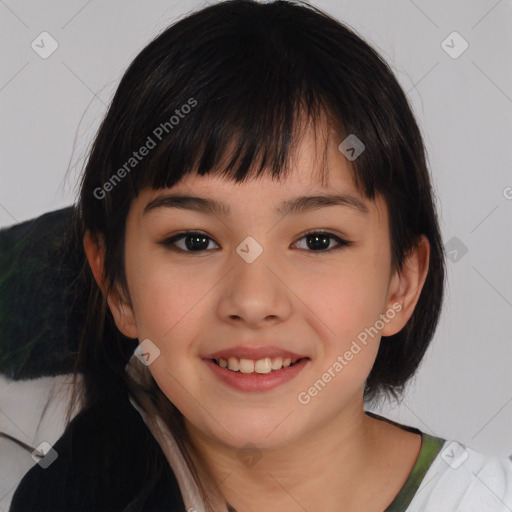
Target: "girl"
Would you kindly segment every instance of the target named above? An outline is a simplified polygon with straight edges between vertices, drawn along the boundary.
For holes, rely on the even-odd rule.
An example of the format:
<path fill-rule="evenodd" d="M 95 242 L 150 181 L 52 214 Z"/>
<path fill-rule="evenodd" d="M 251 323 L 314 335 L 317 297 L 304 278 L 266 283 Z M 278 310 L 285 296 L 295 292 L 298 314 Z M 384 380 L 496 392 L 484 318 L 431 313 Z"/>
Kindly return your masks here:
<path fill-rule="evenodd" d="M 418 367 L 434 333 L 442 303 L 444 276 L 443 250 L 421 135 L 404 94 L 382 57 L 347 27 L 311 6 L 279 1 L 263 4 L 248 0 L 232 0 L 205 8 L 172 25 L 141 52 L 124 75 L 94 143 L 81 184 L 75 235 L 85 250 L 84 289 L 88 302 L 76 371 L 76 395 L 82 409 L 53 448 L 58 458 L 30 469 L 15 492 L 10 511 L 151 511 L 393 511 L 512 510 L 512 463 L 504 457 L 490 457 L 364 411 L 364 402 L 388 395 L 397 397 Z"/>

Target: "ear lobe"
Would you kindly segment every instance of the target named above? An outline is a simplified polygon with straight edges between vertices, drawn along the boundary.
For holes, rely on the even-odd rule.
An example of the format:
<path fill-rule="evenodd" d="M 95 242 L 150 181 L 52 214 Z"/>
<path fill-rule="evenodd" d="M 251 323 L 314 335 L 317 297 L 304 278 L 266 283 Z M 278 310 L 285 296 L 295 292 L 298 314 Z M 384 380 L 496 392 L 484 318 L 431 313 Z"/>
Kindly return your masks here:
<path fill-rule="evenodd" d="M 84 249 L 87 259 L 95 280 L 98 286 L 105 295 L 105 292 L 103 270 L 104 264 L 104 244 L 102 235 L 99 235 L 93 238 L 92 234 L 87 229 L 83 241 Z"/>
<path fill-rule="evenodd" d="M 418 301 L 428 273 L 430 249 L 430 243 L 425 235 L 421 235 L 418 241 L 408 254 L 401 269 L 395 272 L 391 280 L 388 292 L 388 299 L 386 307 L 386 312 L 393 311 L 393 316 L 385 325 L 381 332 L 382 336 L 390 336 L 399 332 L 406 324 L 409 319 L 412 315 Z"/>
<path fill-rule="evenodd" d="M 100 234 L 94 238 L 88 230 L 84 236 L 83 243 L 88 262 L 96 282 L 106 299 L 115 321 L 117 328 L 126 336 L 130 338 L 138 338 L 138 333 L 134 314 L 131 305 L 119 288 L 116 284 L 108 291 L 105 281 L 104 274 L 104 264 L 105 254 L 103 238 Z"/>
<path fill-rule="evenodd" d="M 107 302 L 114 318 L 117 327 L 127 338 L 138 338 L 138 332 L 134 313 L 130 303 L 123 298 L 121 293 L 117 291 L 111 291 L 107 296 Z"/>

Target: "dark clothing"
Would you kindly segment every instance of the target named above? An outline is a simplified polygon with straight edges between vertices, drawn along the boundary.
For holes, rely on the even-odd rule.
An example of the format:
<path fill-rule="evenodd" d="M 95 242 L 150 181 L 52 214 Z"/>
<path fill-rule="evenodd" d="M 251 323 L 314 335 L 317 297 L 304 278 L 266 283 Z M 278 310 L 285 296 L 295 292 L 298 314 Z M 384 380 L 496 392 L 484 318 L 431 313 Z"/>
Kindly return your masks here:
<path fill-rule="evenodd" d="M 38 463 L 26 473 L 15 492 L 9 512 L 138 512 L 147 511 L 184 512 L 185 508 L 177 480 L 159 446 L 139 414 L 129 402 L 127 396 L 119 396 L 118 400 L 111 399 L 77 415 L 53 447 L 59 457 L 44 470 Z M 152 477 L 149 467 L 155 463 L 158 467 L 157 477 Z"/>

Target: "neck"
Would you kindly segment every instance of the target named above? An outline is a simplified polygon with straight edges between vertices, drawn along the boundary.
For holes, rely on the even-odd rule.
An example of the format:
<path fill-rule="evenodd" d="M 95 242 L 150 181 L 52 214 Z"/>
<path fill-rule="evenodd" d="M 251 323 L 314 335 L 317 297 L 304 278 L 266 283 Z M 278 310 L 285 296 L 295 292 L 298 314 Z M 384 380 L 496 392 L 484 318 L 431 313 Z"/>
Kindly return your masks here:
<path fill-rule="evenodd" d="M 209 479 L 225 501 L 238 510 L 248 511 L 265 510 L 269 512 L 281 510 L 316 510 L 340 510 L 340 502 L 348 505 L 355 495 L 354 491 L 367 485 L 366 477 L 380 447 L 377 423 L 384 423 L 367 417 L 364 413 L 362 401 L 339 415 L 317 429 L 279 448 L 258 452 L 252 462 L 241 456 L 239 449 L 217 443 L 187 423 L 187 427 L 197 466 L 206 469 Z"/>

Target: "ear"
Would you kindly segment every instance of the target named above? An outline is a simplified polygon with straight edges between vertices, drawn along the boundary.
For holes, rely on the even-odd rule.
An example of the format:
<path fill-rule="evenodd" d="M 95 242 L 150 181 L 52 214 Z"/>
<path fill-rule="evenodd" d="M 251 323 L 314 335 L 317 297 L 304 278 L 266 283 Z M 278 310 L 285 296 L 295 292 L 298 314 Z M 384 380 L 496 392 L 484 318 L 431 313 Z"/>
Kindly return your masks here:
<path fill-rule="evenodd" d="M 94 238 L 88 230 L 83 239 L 84 250 L 95 280 L 98 286 L 106 297 L 107 302 L 115 321 L 117 327 L 124 335 L 130 338 L 137 338 L 138 334 L 135 320 L 135 316 L 131 305 L 129 299 L 125 298 L 119 287 L 114 285 L 113 289 L 107 291 L 104 275 L 104 266 L 105 254 L 103 238 L 100 234 Z"/>
<path fill-rule="evenodd" d="M 430 249 L 430 244 L 426 236 L 421 235 L 418 241 L 407 256 L 401 269 L 395 272 L 392 276 L 388 290 L 388 294 L 386 310 L 389 320 L 385 325 L 381 332 L 382 336 L 390 336 L 399 332 L 406 324 L 409 319 L 412 315 L 420 296 L 428 272 Z M 392 310 L 395 313 L 393 317 L 389 314 Z"/>

